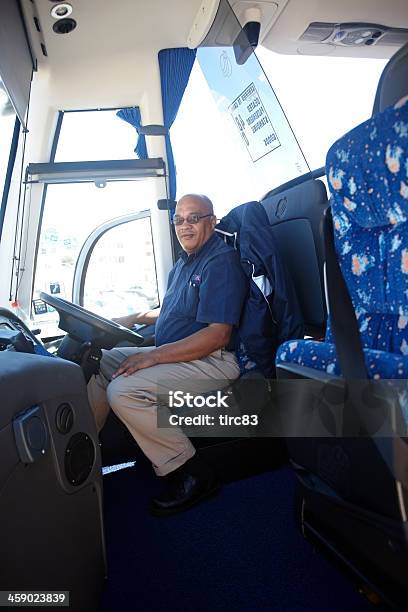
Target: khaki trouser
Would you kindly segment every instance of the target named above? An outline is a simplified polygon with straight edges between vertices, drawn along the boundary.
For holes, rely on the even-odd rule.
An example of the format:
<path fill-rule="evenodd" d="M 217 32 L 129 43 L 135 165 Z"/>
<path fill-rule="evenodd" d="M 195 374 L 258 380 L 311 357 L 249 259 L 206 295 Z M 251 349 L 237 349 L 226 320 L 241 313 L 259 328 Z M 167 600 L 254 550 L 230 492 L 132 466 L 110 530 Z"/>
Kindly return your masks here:
<path fill-rule="evenodd" d="M 151 461 L 157 475 L 163 476 L 178 468 L 194 455 L 195 449 L 186 435 L 179 428 L 157 428 L 157 395 L 168 395 L 168 390 L 177 391 L 177 383 L 192 393 L 221 390 L 239 376 L 239 369 L 235 354 L 221 349 L 200 360 L 168 364 L 161 364 L 140 370 L 126 377 L 122 375 L 112 380 L 112 375 L 129 355 L 142 351 L 151 350 L 155 347 L 136 348 L 132 347 L 123 347 L 104 351 L 99 374 L 92 377 L 88 384 L 88 398 L 94 414 L 98 430 L 102 429 L 111 408 L 126 426 L 144 453 Z"/>

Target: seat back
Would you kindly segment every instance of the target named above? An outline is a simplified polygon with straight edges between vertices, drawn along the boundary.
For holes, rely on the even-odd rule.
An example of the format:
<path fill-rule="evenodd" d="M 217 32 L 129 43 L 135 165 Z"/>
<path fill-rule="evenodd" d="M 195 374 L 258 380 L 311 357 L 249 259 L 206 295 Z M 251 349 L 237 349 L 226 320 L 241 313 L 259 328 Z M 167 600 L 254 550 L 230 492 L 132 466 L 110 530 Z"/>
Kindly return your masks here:
<path fill-rule="evenodd" d="M 289 271 L 294 284 L 305 324 L 306 333 L 312 335 L 319 335 L 324 333 L 326 314 L 323 273 L 324 258 L 321 225 L 323 214 L 328 205 L 326 189 L 322 181 L 309 179 L 304 182 L 277 194 L 268 196 L 262 201 L 270 223 L 273 227 L 273 233 L 279 248 L 279 252 Z"/>
<path fill-rule="evenodd" d="M 386 108 L 395 104 L 407 93 L 408 75 L 408 43 L 397 51 L 385 66 L 379 81 L 374 102 L 372 116 L 382 111 Z"/>
<path fill-rule="evenodd" d="M 327 155 L 327 163 L 329 184 L 332 195 L 332 209 L 337 256 L 353 302 L 364 347 L 408 356 L 408 222 L 408 96 L 349 132 L 332 146 Z"/>

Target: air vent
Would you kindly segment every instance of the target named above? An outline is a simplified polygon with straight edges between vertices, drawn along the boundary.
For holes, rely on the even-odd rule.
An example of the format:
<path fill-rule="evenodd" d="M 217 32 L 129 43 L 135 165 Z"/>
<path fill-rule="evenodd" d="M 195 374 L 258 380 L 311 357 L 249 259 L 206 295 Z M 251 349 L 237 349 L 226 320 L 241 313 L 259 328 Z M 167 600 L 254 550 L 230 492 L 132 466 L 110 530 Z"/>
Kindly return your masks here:
<path fill-rule="evenodd" d="M 53 29 L 55 33 L 60 34 L 67 34 L 71 32 L 76 28 L 77 24 L 77 23 L 74 19 L 68 18 L 64 18 L 66 19 L 61 19 L 56 22 L 53 26 Z"/>
<path fill-rule="evenodd" d="M 35 16 L 34 15 L 33 19 L 37 32 L 41 32 L 41 28 L 40 26 L 39 19 Z"/>
<path fill-rule="evenodd" d="M 59 406 L 57 410 L 56 417 L 56 426 L 58 431 L 62 434 L 67 434 L 72 428 L 74 420 L 74 415 L 72 407 L 69 404 L 65 403 Z"/>

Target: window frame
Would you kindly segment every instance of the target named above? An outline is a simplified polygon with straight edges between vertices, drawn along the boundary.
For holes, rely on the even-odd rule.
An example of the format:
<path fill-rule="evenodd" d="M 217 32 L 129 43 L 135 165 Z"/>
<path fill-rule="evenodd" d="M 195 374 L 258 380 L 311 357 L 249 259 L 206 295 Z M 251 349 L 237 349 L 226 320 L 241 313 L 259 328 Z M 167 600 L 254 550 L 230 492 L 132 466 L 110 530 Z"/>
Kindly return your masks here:
<path fill-rule="evenodd" d="M 42 193 L 39 217 L 37 228 L 36 242 L 34 255 L 32 279 L 31 285 L 30 306 L 30 317 L 33 318 L 33 308 L 34 290 L 36 273 L 37 269 L 39 248 L 41 238 L 43 221 L 48 185 L 44 182 Z M 49 162 L 52 163 L 54 162 L 59 139 L 61 131 L 64 112 L 60 110 L 58 113 L 57 120 L 50 152 Z"/>
<path fill-rule="evenodd" d="M 93 230 L 82 245 L 76 262 L 73 279 L 72 299 L 74 303 L 84 306 L 84 293 L 86 277 L 90 260 L 94 250 L 98 242 L 107 232 L 116 227 L 141 219 L 148 218 L 151 222 L 151 214 L 149 209 L 135 213 L 131 213 L 110 220 L 105 222 Z M 156 260 L 153 241 L 152 239 L 153 256 L 156 284 L 157 285 L 157 273 Z M 159 292 L 157 287 L 157 293 L 159 305 L 160 301 Z"/>
<path fill-rule="evenodd" d="M 19 142 L 21 127 L 21 123 L 17 115 L 16 115 L 13 133 L 5 178 L 3 188 L 2 197 L 0 205 L 0 240 L 1 240 L 9 194 L 11 185 L 12 177 L 16 160 Z"/>
<path fill-rule="evenodd" d="M 54 165 L 56 156 L 64 118 L 65 114 L 76 113 L 81 113 L 98 111 L 102 112 L 119 110 L 123 108 L 132 108 L 128 106 L 119 107 L 70 109 L 58 111 L 57 119 L 48 163 Z M 44 181 L 41 200 L 39 219 L 37 227 L 36 241 L 33 264 L 33 270 L 30 297 L 30 316 L 33 317 L 33 305 L 35 281 L 38 260 L 40 240 L 41 240 L 44 213 L 47 196 L 48 183 Z M 79 304 L 75 298 L 77 294 L 74 288 L 75 284 L 76 267 L 75 266 L 72 297 L 74 302 Z M 167 183 L 167 173 L 166 164 L 164 164 L 164 179 Z M 156 275 L 157 282 L 157 270 L 155 254 L 153 250 Z M 0 226 L 0 239 L 1 237 L 1 224 Z M 65 183 L 62 179 L 61 183 Z M 0 213 L 1 216 L 1 208 Z"/>

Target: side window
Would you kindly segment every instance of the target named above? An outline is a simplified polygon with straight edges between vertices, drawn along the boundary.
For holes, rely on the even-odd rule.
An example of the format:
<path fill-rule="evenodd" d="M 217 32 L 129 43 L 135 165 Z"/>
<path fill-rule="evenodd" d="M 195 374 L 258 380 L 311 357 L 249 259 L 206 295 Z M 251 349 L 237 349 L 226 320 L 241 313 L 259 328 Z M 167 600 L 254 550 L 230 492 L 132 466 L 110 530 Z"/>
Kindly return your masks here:
<path fill-rule="evenodd" d="M 83 243 L 95 228 L 110 219 L 136 211 L 136 203 L 143 205 L 154 200 L 150 190 L 152 185 L 147 181 L 112 182 L 103 189 L 98 189 L 92 183 L 77 183 L 48 186 L 43 216 L 39 245 L 33 297 L 37 299 L 41 291 L 57 294 L 61 297 L 70 300 L 72 296 L 73 280 L 76 261 Z"/>
<path fill-rule="evenodd" d="M 82 160 L 126 159 L 134 157 L 134 149 L 137 138 L 135 130 L 132 126 L 117 117 L 115 110 L 95 110 L 93 111 L 66 111 L 64 115 L 55 158 L 55 162 L 64 162 Z"/>
<path fill-rule="evenodd" d="M 107 318 L 123 316 L 135 312 L 156 308 L 159 304 L 150 220 L 150 216 L 146 216 L 112 228 L 105 232 L 95 244 L 90 256 L 88 266 L 84 271 L 85 277 L 83 299 L 84 307 Z"/>
<path fill-rule="evenodd" d="M 87 308 L 109 318 L 158 305 L 156 272 L 149 210 L 157 205 L 157 181 L 164 181 L 162 176 L 147 175 L 135 180 L 114 180 L 101 183 L 97 189 L 96 183 L 62 177 L 61 182 L 47 185 L 42 215 L 33 288 L 33 314 L 35 322 L 50 336 L 55 333 L 59 315 L 40 301 L 40 293 L 44 292 L 81 303 Z M 92 160 L 133 159 L 136 136 L 134 128 L 117 117 L 114 110 L 72 111 L 64 113 L 55 159 L 58 162 Z M 100 237 L 86 257 L 81 259 L 81 255 L 88 247 L 90 235 Z M 136 215 L 140 218 L 129 222 L 127 215 Z M 82 275 L 81 287 L 76 281 Z M 111 229 L 105 232 L 105 225 Z"/>

